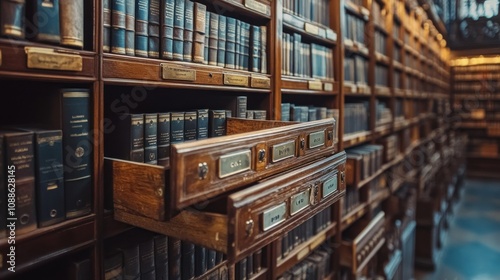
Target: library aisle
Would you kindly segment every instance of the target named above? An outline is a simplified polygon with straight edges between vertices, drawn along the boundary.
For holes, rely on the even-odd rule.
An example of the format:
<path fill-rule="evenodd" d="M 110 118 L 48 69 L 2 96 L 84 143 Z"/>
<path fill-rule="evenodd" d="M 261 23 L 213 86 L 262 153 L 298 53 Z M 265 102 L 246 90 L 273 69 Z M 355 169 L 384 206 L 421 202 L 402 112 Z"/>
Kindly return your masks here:
<path fill-rule="evenodd" d="M 468 179 L 465 183 L 460 201 L 456 207 L 454 215 L 451 221 L 444 247 L 437 268 L 434 272 L 416 271 L 416 280 L 489 280 L 500 279 L 500 181 L 472 179 Z"/>

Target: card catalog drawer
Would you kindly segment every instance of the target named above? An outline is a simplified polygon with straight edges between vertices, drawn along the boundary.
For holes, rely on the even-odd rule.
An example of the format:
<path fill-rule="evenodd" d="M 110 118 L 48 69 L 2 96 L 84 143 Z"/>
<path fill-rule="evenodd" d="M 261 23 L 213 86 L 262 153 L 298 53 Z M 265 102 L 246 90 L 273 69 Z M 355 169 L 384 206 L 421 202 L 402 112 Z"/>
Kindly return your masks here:
<path fill-rule="evenodd" d="M 139 227 L 191 242 L 226 253 L 230 261 L 237 261 L 259 248 L 276 240 L 285 232 L 290 230 L 335 202 L 342 196 L 345 190 L 345 151 L 335 155 L 315 161 L 302 167 L 292 169 L 285 173 L 260 181 L 254 185 L 233 193 L 228 196 L 223 196 L 181 211 L 168 221 L 159 221 L 143 215 L 119 208 L 115 208 L 115 219 Z"/>

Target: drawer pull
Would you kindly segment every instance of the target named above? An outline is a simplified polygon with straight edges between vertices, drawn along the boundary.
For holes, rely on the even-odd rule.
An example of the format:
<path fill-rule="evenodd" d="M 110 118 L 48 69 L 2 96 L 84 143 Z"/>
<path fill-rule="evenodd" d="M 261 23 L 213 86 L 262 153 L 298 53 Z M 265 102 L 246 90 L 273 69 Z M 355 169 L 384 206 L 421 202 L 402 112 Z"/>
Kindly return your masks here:
<path fill-rule="evenodd" d="M 246 221 L 246 228 L 245 226 L 246 236 L 248 237 L 252 235 L 254 226 L 254 222 L 251 218 L 250 220 Z"/>
<path fill-rule="evenodd" d="M 265 149 L 260 149 L 258 153 L 258 161 L 260 162 L 264 162 L 265 160 L 266 153 Z"/>
<path fill-rule="evenodd" d="M 198 175 L 200 180 L 204 180 L 207 176 L 208 172 L 208 164 L 205 162 L 201 163 L 199 163 L 198 168 Z"/>

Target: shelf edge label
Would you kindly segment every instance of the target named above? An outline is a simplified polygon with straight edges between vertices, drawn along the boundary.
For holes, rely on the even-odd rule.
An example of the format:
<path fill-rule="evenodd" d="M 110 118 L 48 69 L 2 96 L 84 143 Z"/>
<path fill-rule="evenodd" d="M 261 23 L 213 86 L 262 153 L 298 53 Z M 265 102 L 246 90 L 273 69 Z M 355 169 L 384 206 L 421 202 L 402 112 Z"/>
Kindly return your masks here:
<path fill-rule="evenodd" d="M 270 79 L 267 77 L 252 76 L 251 79 L 251 87 L 254 88 L 260 88 L 269 89 L 271 85 L 270 83 Z"/>
<path fill-rule="evenodd" d="M 285 221 L 286 217 L 286 202 L 284 202 L 280 204 L 264 211 L 263 210 L 262 217 L 263 231 L 266 231 L 272 228 Z"/>
<path fill-rule="evenodd" d="M 321 90 L 323 89 L 323 85 L 321 81 L 308 81 L 308 88 L 311 90 Z"/>
<path fill-rule="evenodd" d="M 270 7 L 266 5 L 255 0 L 245 0 L 245 7 L 246 7 L 255 11 L 259 12 L 268 16 L 270 15 Z"/>
<path fill-rule="evenodd" d="M 292 216 L 297 213 L 305 209 L 310 203 L 310 188 L 307 190 L 297 194 L 291 196 L 290 201 L 290 215 Z"/>
<path fill-rule="evenodd" d="M 183 67 L 177 66 L 172 65 L 172 64 L 163 63 L 159 65 L 162 69 L 162 78 L 166 80 L 171 80 L 192 81 L 196 81 L 196 70 Z"/>
<path fill-rule="evenodd" d="M 330 195 L 335 192 L 338 188 L 337 183 L 338 185 L 337 175 L 337 173 L 334 177 L 326 181 L 322 184 L 322 197 L 324 198 Z"/>
<path fill-rule="evenodd" d="M 245 171 L 250 170 L 251 164 L 251 153 L 250 149 L 245 151 L 242 151 L 221 156 L 219 159 L 219 178 L 224 178 L 233 175 L 241 173 Z"/>
<path fill-rule="evenodd" d="M 313 24 L 306 22 L 305 21 L 304 29 L 307 33 L 315 35 L 319 35 L 319 27 Z"/>
<path fill-rule="evenodd" d="M 239 86 L 244 87 L 248 87 L 248 76 L 235 74 L 224 73 L 224 80 L 223 78 L 224 85 Z"/>
<path fill-rule="evenodd" d="M 325 130 L 321 130 L 321 131 L 314 132 L 309 134 L 308 138 L 309 142 L 309 149 L 311 149 L 325 145 Z"/>
<path fill-rule="evenodd" d="M 284 160 L 285 159 L 290 158 L 295 156 L 295 149 L 296 147 L 295 140 L 291 140 L 293 141 L 290 141 L 274 145 L 272 148 L 272 161 L 273 163 Z"/>
<path fill-rule="evenodd" d="M 27 56 L 27 68 L 34 69 L 56 70 L 65 71 L 82 71 L 83 65 L 83 60 L 81 56 L 77 54 L 67 53 L 61 53 L 57 52 L 53 49 L 33 47 L 25 47 L 25 51 Z"/>

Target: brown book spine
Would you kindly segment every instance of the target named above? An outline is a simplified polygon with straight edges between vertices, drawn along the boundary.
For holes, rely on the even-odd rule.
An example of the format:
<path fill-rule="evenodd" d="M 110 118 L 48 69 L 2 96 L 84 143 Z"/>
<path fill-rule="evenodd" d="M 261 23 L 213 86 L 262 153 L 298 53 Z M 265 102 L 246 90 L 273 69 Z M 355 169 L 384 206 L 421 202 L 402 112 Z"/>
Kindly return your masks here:
<path fill-rule="evenodd" d="M 205 36 L 206 36 L 205 32 L 206 24 L 206 5 L 200 3 L 194 2 L 194 24 L 193 47 L 193 62 L 200 63 L 204 63 Z"/>
<path fill-rule="evenodd" d="M 79 48 L 83 48 L 84 44 L 84 4 L 83 0 L 60 0 L 60 17 L 61 39 L 61 44 L 65 46 Z"/>

